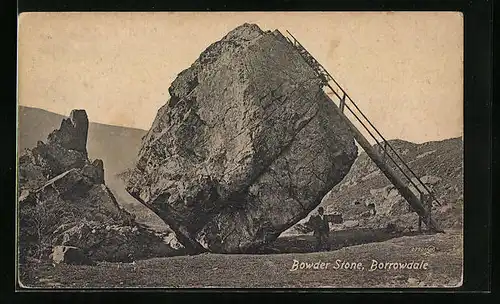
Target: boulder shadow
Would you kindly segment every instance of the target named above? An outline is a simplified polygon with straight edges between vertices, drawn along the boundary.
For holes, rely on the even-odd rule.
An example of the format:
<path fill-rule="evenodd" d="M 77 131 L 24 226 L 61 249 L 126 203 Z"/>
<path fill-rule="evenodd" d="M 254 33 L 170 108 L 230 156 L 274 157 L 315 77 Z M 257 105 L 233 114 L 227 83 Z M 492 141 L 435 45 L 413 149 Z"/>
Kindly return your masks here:
<path fill-rule="evenodd" d="M 408 232 L 390 231 L 386 229 L 356 228 L 358 229 L 352 229 L 336 231 L 330 231 L 329 242 L 330 247 L 328 251 L 338 250 L 345 247 L 377 242 L 381 242 L 404 236 L 412 236 L 430 233 L 426 231 L 419 232 L 415 231 Z M 280 236 L 275 242 L 259 250 L 258 254 L 274 254 L 297 253 L 306 253 L 317 252 L 316 247 L 316 238 L 310 234 L 303 235 Z"/>

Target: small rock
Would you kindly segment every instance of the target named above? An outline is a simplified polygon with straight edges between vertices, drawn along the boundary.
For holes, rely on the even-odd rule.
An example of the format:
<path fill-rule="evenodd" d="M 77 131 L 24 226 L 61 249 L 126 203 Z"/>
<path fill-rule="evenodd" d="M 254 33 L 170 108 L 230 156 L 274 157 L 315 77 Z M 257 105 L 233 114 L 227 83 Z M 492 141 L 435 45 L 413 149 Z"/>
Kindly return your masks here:
<path fill-rule="evenodd" d="M 444 213 L 448 212 L 452 210 L 452 205 L 450 204 L 444 204 L 446 205 L 442 205 L 439 209 L 439 212 Z"/>
<path fill-rule="evenodd" d="M 52 259 L 55 264 L 64 263 L 68 264 L 81 265 L 93 265 L 93 262 L 87 257 L 85 255 L 79 248 L 71 246 L 54 246 L 51 256 Z"/>
<path fill-rule="evenodd" d="M 420 180 L 425 184 L 432 185 L 438 183 L 440 180 L 441 182 L 441 178 L 436 176 L 430 175 L 425 175 L 427 176 L 423 176 Z"/>
<path fill-rule="evenodd" d="M 30 194 L 30 191 L 25 189 L 24 191 L 23 189 L 19 197 L 19 202 L 22 202 L 28 198 Z"/>
<path fill-rule="evenodd" d="M 404 281 L 405 279 L 406 278 L 402 275 L 398 275 L 394 277 L 394 280 L 399 281 Z"/>
<path fill-rule="evenodd" d="M 355 220 L 348 220 L 344 222 L 343 225 L 344 228 L 354 228 L 358 226 L 359 226 L 359 221 Z"/>

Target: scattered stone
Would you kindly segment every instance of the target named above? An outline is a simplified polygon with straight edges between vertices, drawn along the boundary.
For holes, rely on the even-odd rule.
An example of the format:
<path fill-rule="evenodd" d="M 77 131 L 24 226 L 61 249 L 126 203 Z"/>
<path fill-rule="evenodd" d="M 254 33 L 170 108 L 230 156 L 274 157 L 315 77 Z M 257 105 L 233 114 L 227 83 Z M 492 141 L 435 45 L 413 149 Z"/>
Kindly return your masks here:
<path fill-rule="evenodd" d="M 170 244 L 163 241 L 163 235 L 159 235 L 143 226 L 104 225 L 98 222 L 86 222 L 59 230 L 55 237 L 56 242 L 68 246 L 72 246 L 82 248 L 86 248 L 86 253 L 89 258 L 96 261 L 119 262 L 131 262 L 138 259 L 176 255 L 182 247 L 175 247 Z M 175 236 L 171 236 L 169 241 L 173 244 L 175 241 Z"/>
<path fill-rule="evenodd" d="M 440 177 L 429 175 L 428 175 L 421 177 L 422 184 L 423 183 L 429 185 L 433 185 L 441 181 L 442 179 Z"/>
<path fill-rule="evenodd" d="M 446 213 L 451 211 L 453 207 L 451 204 L 445 204 L 439 207 L 439 212 L 442 213 Z"/>
<path fill-rule="evenodd" d="M 359 221 L 355 220 L 348 220 L 346 221 L 342 224 L 344 229 L 351 229 L 359 226 Z"/>
<path fill-rule="evenodd" d="M 52 260 L 55 264 L 63 263 L 67 264 L 82 265 L 93 265 L 94 263 L 83 253 L 81 249 L 71 246 L 54 246 L 51 256 Z"/>

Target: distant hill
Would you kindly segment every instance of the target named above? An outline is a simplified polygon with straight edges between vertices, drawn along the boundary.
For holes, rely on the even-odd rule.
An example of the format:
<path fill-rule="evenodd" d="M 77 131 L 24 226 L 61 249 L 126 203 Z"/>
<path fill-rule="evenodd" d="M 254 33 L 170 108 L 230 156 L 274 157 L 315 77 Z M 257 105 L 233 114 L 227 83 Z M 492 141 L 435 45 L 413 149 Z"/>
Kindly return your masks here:
<path fill-rule="evenodd" d="M 355 225 L 361 227 L 380 227 L 390 223 L 396 223 L 401 226 L 416 225 L 417 217 L 414 212 L 409 212 L 407 203 L 390 182 L 364 151 L 362 152 L 355 161 L 349 172 L 340 183 L 335 186 L 323 199 L 321 205 L 325 208 L 327 215 L 336 212 L 342 213 L 344 221 L 348 221 L 350 225 Z M 459 228 L 462 224 L 463 202 L 463 138 L 453 138 L 440 141 L 435 141 L 418 144 L 400 140 L 390 140 L 389 142 L 427 187 L 433 191 L 443 206 L 434 206 L 433 214 L 443 228 Z M 301 225 L 308 219 L 306 218 L 286 232 L 292 234 L 302 230 Z M 371 202 L 375 205 L 376 216 L 368 216 Z"/>
<path fill-rule="evenodd" d="M 90 159 L 94 159 L 98 158 L 104 161 L 106 177 L 110 177 L 128 168 L 132 167 L 139 150 L 142 137 L 146 134 L 145 130 L 108 125 L 91 122 L 89 126 L 88 142 L 87 146 Z M 62 119 L 67 117 L 41 109 L 19 106 L 19 132 L 18 143 L 19 151 L 36 146 L 37 140 L 45 141 L 48 135 L 55 129 L 60 127 Z M 91 116 L 88 120 L 92 120 Z"/>
<path fill-rule="evenodd" d="M 129 211 L 136 214 L 139 222 L 147 222 L 153 226 L 164 226 L 163 222 L 145 207 L 138 202 L 124 190 L 123 183 L 116 178 L 116 174 L 120 173 L 129 168 L 135 167 L 133 166 L 139 150 L 142 138 L 148 132 L 141 129 L 122 127 L 90 122 L 88 136 L 87 148 L 90 159 L 102 159 L 104 163 L 105 179 L 107 185 L 112 191 L 120 204 Z M 18 148 L 20 153 L 25 149 L 35 147 L 38 141 L 46 141 L 48 135 L 54 130 L 60 127 L 62 120 L 68 117 L 41 109 L 21 106 L 19 107 Z M 91 122 L 92 117 L 88 117 Z"/>
<path fill-rule="evenodd" d="M 393 140 L 389 141 L 393 148 L 398 152 L 408 165 L 435 194 L 442 204 L 455 202 L 463 193 L 463 142 L 461 138 L 455 138 L 444 140 L 417 144 L 401 140 Z M 397 193 L 389 181 L 368 156 L 364 151 L 356 160 L 351 169 L 341 183 L 337 184 L 324 199 L 322 204 L 328 210 L 341 212 L 348 215 L 356 216 L 355 206 L 365 206 L 373 202 L 380 213 L 391 215 L 400 214 L 406 203 L 401 206 L 387 205 L 396 201 L 389 198 Z"/>

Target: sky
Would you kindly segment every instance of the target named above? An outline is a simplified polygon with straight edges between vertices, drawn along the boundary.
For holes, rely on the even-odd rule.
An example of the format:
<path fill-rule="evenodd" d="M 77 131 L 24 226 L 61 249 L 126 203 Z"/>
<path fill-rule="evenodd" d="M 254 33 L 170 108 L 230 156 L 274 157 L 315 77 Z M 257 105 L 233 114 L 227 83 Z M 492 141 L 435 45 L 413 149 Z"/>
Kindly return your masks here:
<path fill-rule="evenodd" d="M 463 136 L 463 16 L 457 12 L 234 12 L 216 13 L 212 12 L 84 13 L 59 13 L 24 13 L 19 17 L 18 66 L 18 101 L 20 105 L 40 108 L 67 116 L 72 109 L 85 109 L 93 122 L 144 129 L 149 129 L 158 110 L 169 98 L 168 88 L 179 72 L 190 66 L 204 49 L 242 23 L 256 23 L 263 30 L 279 29 L 284 34 L 288 29 L 335 78 L 387 139 L 399 138 L 418 143 Z"/>

